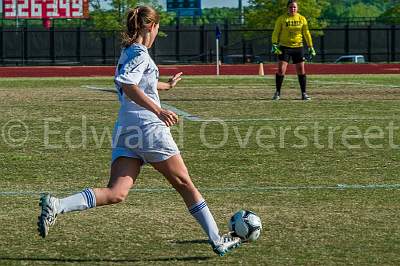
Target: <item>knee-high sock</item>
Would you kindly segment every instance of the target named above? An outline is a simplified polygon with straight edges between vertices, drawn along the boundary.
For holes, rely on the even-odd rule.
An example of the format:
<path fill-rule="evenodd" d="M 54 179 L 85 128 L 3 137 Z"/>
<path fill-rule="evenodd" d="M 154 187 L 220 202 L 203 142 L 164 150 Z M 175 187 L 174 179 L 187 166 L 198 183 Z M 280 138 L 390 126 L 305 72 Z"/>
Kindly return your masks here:
<path fill-rule="evenodd" d="M 219 235 L 219 231 L 216 223 L 204 199 L 189 208 L 189 212 L 194 216 L 197 221 L 202 227 L 205 232 L 208 236 L 209 240 L 215 243 L 219 241 L 220 237 Z"/>
<path fill-rule="evenodd" d="M 276 92 L 280 94 L 281 90 L 281 87 L 284 79 L 284 75 L 280 75 L 276 73 L 275 79 L 276 87 Z"/>
<path fill-rule="evenodd" d="M 298 80 L 300 85 L 301 91 L 302 94 L 306 93 L 306 76 L 305 74 L 303 75 L 298 75 Z"/>
<path fill-rule="evenodd" d="M 59 199 L 59 204 L 60 202 L 59 209 L 59 213 L 64 213 L 74 211 L 78 211 L 85 210 L 89 208 L 92 208 L 96 206 L 96 200 L 95 195 L 93 190 L 89 188 L 88 188 L 86 189 L 85 189 L 81 192 L 74 194 L 65 198 Z"/>

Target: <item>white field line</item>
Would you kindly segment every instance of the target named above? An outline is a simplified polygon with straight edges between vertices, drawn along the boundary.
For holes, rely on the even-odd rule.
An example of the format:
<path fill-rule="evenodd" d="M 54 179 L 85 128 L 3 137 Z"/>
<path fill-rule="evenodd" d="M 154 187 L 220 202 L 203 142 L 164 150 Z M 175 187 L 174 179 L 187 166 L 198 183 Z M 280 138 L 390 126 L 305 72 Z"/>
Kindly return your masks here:
<path fill-rule="evenodd" d="M 313 123 L 317 120 L 323 120 L 344 121 L 367 120 L 367 121 L 382 120 L 397 120 L 399 119 L 396 117 L 345 117 L 335 118 L 337 117 L 313 117 L 312 120 L 304 118 L 251 118 L 235 119 L 227 118 L 223 119 L 217 118 L 204 119 L 198 116 L 189 113 L 183 110 L 177 108 L 169 104 L 162 103 L 163 107 L 172 111 L 190 121 L 199 122 L 235 122 L 258 121 L 270 121 L 274 122 L 285 121 L 304 121 L 301 123 Z M 101 91 L 107 91 L 109 92 L 115 90 L 115 89 L 109 87 L 103 88 L 105 87 L 100 87 L 88 85 L 83 86 L 83 88 L 91 89 Z"/>
<path fill-rule="evenodd" d="M 211 119 L 199 119 L 195 121 L 198 122 L 214 122 L 218 123 L 229 122 L 239 122 L 256 121 L 254 122 L 261 121 L 269 121 L 273 122 L 286 121 L 300 121 L 300 123 L 316 123 L 314 122 L 318 120 L 325 121 L 323 120 L 340 121 L 352 121 L 363 120 L 367 121 L 384 120 L 396 121 L 400 119 L 396 117 L 350 117 L 346 118 L 322 117 L 313 117 L 309 119 L 305 118 L 255 118 L 233 119 L 228 118 L 226 119 L 221 119 L 217 118 Z M 312 119 L 312 121 L 309 120 Z"/>
<path fill-rule="evenodd" d="M 400 189 L 400 184 L 339 184 L 330 186 L 328 185 L 304 186 L 274 186 L 254 187 L 228 188 L 230 187 L 210 188 L 198 189 L 202 192 L 257 192 L 286 191 L 313 190 L 374 190 L 378 189 L 395 190 Z M 39 195 L 43 193 L 48 193 L 43 191 L 0 191 L 0 196 L 20 196 L 29 195 L 27 196 Z M 175 192 L 175 190 L 171 188 L 135 188 L 130 190 L 131 192 L 135 193 L 143 193 L 147 192 L 151 193 L 168 192 Z M 64 190 L 62 191 L 52 191 L 52 193 L 59 194 L 66 194 L 75 193 Z"/>

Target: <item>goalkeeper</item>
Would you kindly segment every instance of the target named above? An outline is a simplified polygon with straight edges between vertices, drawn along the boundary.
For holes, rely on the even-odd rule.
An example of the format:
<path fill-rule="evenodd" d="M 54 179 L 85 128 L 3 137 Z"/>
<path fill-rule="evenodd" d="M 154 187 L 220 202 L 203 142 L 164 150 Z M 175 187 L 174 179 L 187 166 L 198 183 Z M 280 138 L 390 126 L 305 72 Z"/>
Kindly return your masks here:
<path fill-rule="evenodd" d="M 312 99 L 306 94 L 306 76 L 304 62 L 305 62 L 303 44 L 303 36 L 307 44 L 310 58 L 316 55 L 316 53 L 313 47 L 312 39 L 309 31 L 306 19 L 298 13 L 298 5 L 296 0 L 289 0 L 287 4 L 288 13 L 280 16 L 276 21 L 274 30 L 272 36 L 272 53 L 278 56 L 278 70 L 276 74 L 276 91 L 273 97 L 273 100 L 279 100 L 280 98 L 281 87 L 288 64 L 291 57 L 293 62 L 296 66 L 296 70 L 301 90 L 301 96 L 302 100 L 308 100 Z"/>

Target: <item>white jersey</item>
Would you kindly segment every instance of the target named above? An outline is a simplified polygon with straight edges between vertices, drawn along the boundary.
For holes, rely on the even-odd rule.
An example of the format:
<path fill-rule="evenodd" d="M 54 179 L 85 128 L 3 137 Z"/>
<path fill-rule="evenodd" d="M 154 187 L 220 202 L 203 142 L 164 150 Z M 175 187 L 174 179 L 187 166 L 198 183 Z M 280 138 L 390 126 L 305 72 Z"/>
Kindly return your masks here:
<path fill-rule="evenodd" d="M 157 88 L 159 76 L 159 72 L 157 66 L 151 58 L 146 47 L 140 44 L 135 43 L 130 46 L 122 49 L 121 53 L 115 73 L 115 82 L 118 92 L 119 100 L 121 105 L 119 110 L 118 125 L 124 128 L 131 126 L 140 126 L 152 123 L 160 123 L 164 124 L 154 113 L 137 104 L 126 96 L 123 92 L 122 88 L 122 84 L 132 84 L 136 85 L 151 99 L 160 107 L 160 101 Z"/>

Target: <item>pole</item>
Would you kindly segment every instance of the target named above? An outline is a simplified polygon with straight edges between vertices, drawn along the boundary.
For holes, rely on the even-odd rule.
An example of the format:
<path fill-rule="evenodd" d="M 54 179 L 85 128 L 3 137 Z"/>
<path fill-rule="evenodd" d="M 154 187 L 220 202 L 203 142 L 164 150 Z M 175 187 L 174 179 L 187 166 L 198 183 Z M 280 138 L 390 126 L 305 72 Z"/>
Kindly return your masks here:
<path fill-rule="evenodd" d="M 221 33 L 222 34 L 219 28 L 219 26 L 216 26 L 216 32 L 215 30 L 216 36 L 216 55 L 217 71 L 217 75 L 221 74 L 220 73 L 220 68 L 219 51 L 219 41 L 221 37 Z"/>
<path fill-rule="evenodd" d="M 243 25 L 244 23 L 244 11 L 243 7 L 242 0 L 239 0 L 239 4 L 238 8 L 239 10 L 239 14 L 240 24 Z"/>
<path fill-rule="evenodd" d="M 15 5 L 16 19 L 16 28 L 19 28 L 18 12 L 18 0 L 15 0 Z"/>
<path fill-rule="evenodd" d="M 216 42 L 216 61 L 217 65 L 216 72 L 217 70 L 217 75 L 220 75 L 220 71 L 219 60 L 219 40 L 217 37 Z"/>

